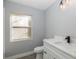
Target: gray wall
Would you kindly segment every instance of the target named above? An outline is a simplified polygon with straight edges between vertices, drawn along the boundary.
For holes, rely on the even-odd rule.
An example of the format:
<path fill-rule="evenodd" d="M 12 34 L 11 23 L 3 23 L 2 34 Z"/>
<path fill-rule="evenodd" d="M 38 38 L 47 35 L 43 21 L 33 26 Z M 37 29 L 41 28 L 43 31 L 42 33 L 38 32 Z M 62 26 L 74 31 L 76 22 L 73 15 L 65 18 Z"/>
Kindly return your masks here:
<path fill-rule="evenodd" d="M 69 35 L 73 38 L 74 37 L 76 37 L 76 13 L 75 0 L 71 0 L 71 4 L 69 5 L 67 5 L 65 9 L 61 9 L 59 6 L 59 0 L 58 0 L 46 10 L 46 36 L 49 37 L 53 37 L 55 35 L 63 35 L 61 36 Z"/>
<path fill-rule="evenodd" d="M 8 2 L 5 1 L 4 3 L 5 7 L 4 5 L 5 11 L 5 41 L 4 39 L 5 43 L 5 56 L 8 57 L 6 56 L 11 56 L 17 54 L 25 52 L 32 50 L 33 50 L 33 48 L 37 46 L 42 45 L 42 41 L 44 37 L 44 31 L 45 27 L 44 29 L 45 25 L 44 27 L 45 23 L 44 25 L 44 17 L 45 19 L 44 15 L 45 17 L 44 13 L 45 15 L 44 11 L 43 11 L 36 9 L 26 6 L 17 4 L 15 3 L 10 2 L 6 1 Z M 24 13 L 28 15 L 32 15 L 32 40 L 28 40 L 17 42 L 10 42 L 10 14 L 13 13 L 20 13 L 18 12 Z"/>

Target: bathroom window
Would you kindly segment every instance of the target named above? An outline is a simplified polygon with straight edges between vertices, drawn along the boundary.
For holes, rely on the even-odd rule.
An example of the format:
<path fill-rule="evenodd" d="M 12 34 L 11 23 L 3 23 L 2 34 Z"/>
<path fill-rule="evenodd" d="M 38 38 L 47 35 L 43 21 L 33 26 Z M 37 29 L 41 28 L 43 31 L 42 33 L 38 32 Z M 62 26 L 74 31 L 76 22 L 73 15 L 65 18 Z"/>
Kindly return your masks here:
<path fill-rule="evenodd" d="M 10 17 L 10 40 L 11 42 L 18 41 L 26 40 L 31 39 L 31 18 L 32 20 L 31 16 L 25 15 L 21 14 L 23 15 L 19 14 L 21 15 L 17 14 L 11 14 Z"/>

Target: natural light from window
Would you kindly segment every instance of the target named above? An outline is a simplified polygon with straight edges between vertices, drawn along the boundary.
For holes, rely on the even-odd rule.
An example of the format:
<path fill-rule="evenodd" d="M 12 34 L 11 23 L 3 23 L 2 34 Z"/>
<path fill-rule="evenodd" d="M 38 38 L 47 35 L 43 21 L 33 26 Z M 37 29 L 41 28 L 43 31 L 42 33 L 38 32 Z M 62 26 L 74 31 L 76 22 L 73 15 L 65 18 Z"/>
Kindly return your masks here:
<path fill-rule="evenodd" d="M 22 15 L 12 14 L 10 16 L 10 41 L 14 42 L 12 41 L 18 41 L 27 40 L 31 38 L 31 16 L 26 15 Z"/>

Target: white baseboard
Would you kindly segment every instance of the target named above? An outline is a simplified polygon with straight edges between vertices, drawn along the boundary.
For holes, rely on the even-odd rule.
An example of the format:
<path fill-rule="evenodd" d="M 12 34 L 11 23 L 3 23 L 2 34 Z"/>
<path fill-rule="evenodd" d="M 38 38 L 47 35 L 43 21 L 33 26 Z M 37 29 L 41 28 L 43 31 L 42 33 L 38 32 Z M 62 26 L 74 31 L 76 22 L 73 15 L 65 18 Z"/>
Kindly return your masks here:
<path fill-rule="evenodd" d="M 13 59 L 20 58 L 21 57 L 30 55 L 34 53 L 34 51 L 30 51 L 28 52 L 19 54 L 12 56 L 4 58 L 7 59 Z"/>

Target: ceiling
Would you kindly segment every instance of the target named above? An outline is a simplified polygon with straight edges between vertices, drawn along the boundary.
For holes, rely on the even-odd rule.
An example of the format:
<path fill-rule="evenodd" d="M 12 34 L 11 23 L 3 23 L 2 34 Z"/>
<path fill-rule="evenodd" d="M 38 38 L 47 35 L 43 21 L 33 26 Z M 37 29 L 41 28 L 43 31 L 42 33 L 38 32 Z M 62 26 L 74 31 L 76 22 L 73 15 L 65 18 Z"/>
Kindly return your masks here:
<path fill-rule="evenodd" d="M 25 5 L 32 6 L 30 7 L 36 8 L 41 10 L 45 10 L 46 9 L 56 1 L 57 0 L 10 0 L 8 1 L 19 3 Z"/>

